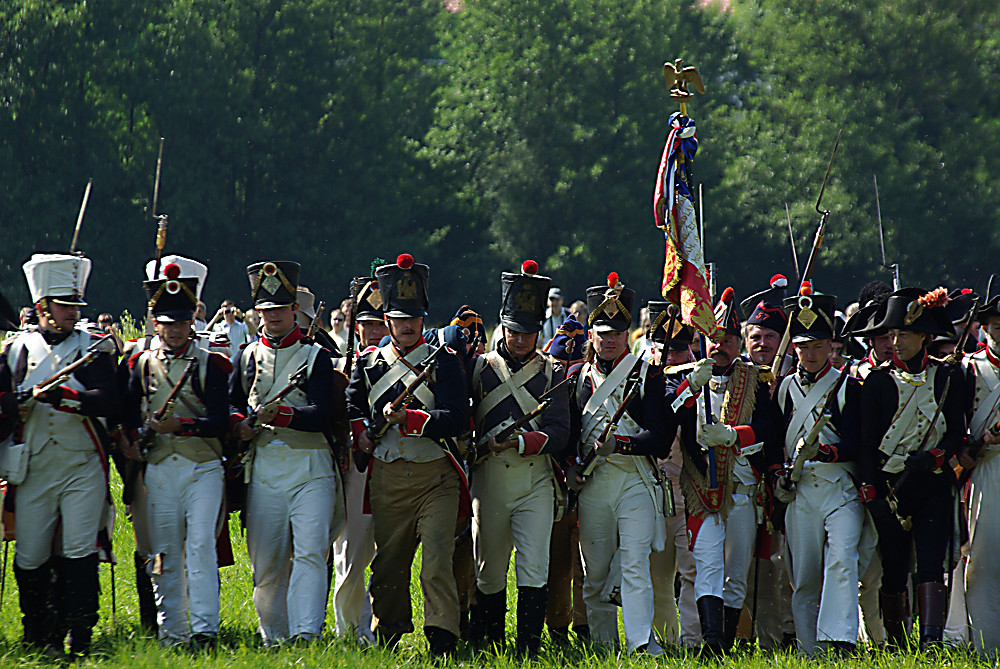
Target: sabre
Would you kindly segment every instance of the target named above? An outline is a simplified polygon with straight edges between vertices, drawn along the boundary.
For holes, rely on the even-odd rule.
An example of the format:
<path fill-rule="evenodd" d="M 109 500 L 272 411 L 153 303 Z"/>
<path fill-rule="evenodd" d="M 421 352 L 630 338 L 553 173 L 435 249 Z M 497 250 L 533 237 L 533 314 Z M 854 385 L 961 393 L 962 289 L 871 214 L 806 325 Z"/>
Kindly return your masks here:
<path fill-rule="evenodd" d="M 891 271 L 893 276 L 893 290 L 896 291 L 900 290 L 901 286 L 899 275 L 899 267 L 898 263 L 888 264 L 886 259 L 884 243 L 884 232 L 882 219 L 880 209 L 880 201 L 876 175 L 873 175 L 874 186 L 875 190 L 877 216 L 879 231 L 881 257 L 882 261 L 882 267 Z"/>
<path fill-rule="evenodd" d="M 78 238 L 91 190 L 93 178 L 88 180 L 88 181 L 80 208 L 70 249 L 70 254 L 74 254 L 76 249 Z"/>
<path fill-rule="evenodd" d="M 797 281 L 801 278 L 801 274 L 798 260 L 796 247 L 790 217 L 788 205 L 785 203 L 786 218 L 793 259 L 796 272 L 796 277 Z"/>

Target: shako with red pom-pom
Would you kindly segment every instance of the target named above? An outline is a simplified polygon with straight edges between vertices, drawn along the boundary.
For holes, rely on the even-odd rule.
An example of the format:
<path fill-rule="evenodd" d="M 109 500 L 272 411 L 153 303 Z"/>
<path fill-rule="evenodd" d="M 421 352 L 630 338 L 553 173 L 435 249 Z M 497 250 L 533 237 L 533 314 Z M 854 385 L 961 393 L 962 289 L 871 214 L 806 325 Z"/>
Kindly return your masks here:
<path fill-rule="evenodd" d="M 301 267 L 299 263 L 291 261 L 265 261 L 255 263 L 247 267 L 248 276 L 251 286 L 251 295 L 255 309 L 264 310 L 296 304 L 299 275 Z"/>
<path fill-rule="evenodd" d="M 415 262 L 413 255 L 404 252 L 398 255 L 394 264 L 383 265 L 375 269 L 375 277 L 379 290 L 384 314 L 392 318 L 413 318 L 426 316 L 429 305 L 427 290 L 429 277 L 429 269 L 427 265 Z"/>
<path fill-rule="evenodd" d="M 587 288 L 587 305 L 590 313 L 588 321 L 590 326 L 597 332 L 607 332 L 611 331 L 626 332 L 631 327 L 635 294 L 634 290 L 628 289 L 617 271 L 612 271 L 606 277 L 604 285 Z"/>
<path fill-rule="evenodd" d="M 538 275 L 539 267 L 535 260 L 528 259 L 521 263 L 521 273 L 502 272 L 501 277 L 501 299 L 500 324 L 508 330 L 528 334 L 539 333 L 543 328 L 543 322 L 546 316 L 546 305 L 551 281 L 549 277 Z M 537 342 L 537 346 L 541 347 L 545 342 Z"/>
<path fill-rule="evenodd" d="M 147 296 L 147 306 L 156 322 L 180 322 L 193 320 L 198 304 L 197 292 L 200 280 L 195 276 L 182 276 L 183 268 L 179 263 L 168 263 L 162 269 L 162 274 L 165 278 L 144 282 L 143 286 Z"/>

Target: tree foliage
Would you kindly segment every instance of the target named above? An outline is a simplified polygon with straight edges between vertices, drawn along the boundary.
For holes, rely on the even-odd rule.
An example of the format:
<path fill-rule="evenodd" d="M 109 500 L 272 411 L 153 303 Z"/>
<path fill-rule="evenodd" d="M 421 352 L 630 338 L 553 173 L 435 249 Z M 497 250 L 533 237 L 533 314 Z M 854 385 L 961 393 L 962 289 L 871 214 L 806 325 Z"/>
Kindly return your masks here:
<path fill-rule="evenodd" d="M 645 299 L 657 297 L 663 239 L 652 223 L 652 181 L 674 103 L 667 96 L 661 64 L 678 57 L 700 69 L 708 91 L 690 104 L 701 142 L 694 175 L 703 186 L 707 253 L 720 266 L 720 279 L 744 294 L 757 290 L 774 271 L 793 273 L 783 210 L 789 204 L 799 252 L 805 255 L 817 218 L 814 206 L 835 136 L 844 133 L 823 204 L 833 210 L 816 285 L 847 300 L 880 270 L 872 175 L 878 176 L 889 260 L 899 260 L 905 283 L 983 284 L 1000 249 L 998 174 L 1000 17 L 990 0 L 834 2 L 737 0 L 726 10 L 670 1 L 580 0 L 470 0 L 454 14 L 431 0 L 248 0 L 236 4 L 203 0 L 15 0 L 0 7 L 0 289 L 18 303 L 28 299 L 18 267 L 34 251 L 67 250 L 86 179 L 95 180 L 79 246 L 96 260 L 90 300 L 100 310 L 141 307 L 142 266 L 153 250 L 152 194 L 158 138 L 166 137 L 158 211 L 169 214 L 168 248 L 209 262 L 208 301 L 246 295 L 245 265 L 266 257 L 302 261 L 303 281 L 330 303 L 343 297 L 349 276 L 367 273 L 371 258 L 408 251 L 432 266 L 432 312 L 440 321 L 466 300 L 490 317 L 498 300 L 497 274 L 530 256 L 574 298 L 613 269 Z"/>

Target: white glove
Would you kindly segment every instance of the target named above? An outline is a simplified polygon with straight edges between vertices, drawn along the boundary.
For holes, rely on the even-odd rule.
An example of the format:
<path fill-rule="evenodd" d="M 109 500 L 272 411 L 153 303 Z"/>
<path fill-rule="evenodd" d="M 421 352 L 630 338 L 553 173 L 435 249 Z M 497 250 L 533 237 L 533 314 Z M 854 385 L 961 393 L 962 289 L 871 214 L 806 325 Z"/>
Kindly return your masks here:
<path fill-rule="evenodd" d="M 705 358 L 695 362 L 691 372 L 686 379 L 693 393 L 697 393 L 707 384 L 712 377 L 712 368 L 713 362 L 711 358 Z"/>
<path fill-rule="evenodd" d="M 817 441 L 810 445 L 805 444 L 805 438 L 800 438 L 796 445 L 796 453 L 802 455 L 803 459 L 807 461 L 816 459 L 819 451 L 819 442 Z"/>
<path fill-rule="evenodd" d="M 788 504 L 795 498 L 795 485 L 786 475 L 779 478 L 777 485 L 776 484 L 774 489 L 776 498 L 783 503 Z"/>
<path fill-rule="evenodd" d="M 698 439 L 699 443 L 707 447 L 729 447 L 734 445 L 737 441 L 737 430 L 733 427 L 722 423 L 704 424 L 700 431 Z"/>

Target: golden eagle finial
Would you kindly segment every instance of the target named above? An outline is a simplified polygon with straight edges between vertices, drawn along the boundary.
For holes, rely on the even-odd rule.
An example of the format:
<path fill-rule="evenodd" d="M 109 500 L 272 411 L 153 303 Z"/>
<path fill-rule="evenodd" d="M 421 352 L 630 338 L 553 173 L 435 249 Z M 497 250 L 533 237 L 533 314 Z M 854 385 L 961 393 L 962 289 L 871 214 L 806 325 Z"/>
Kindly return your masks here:
<path fill-rule="evenodd" d="M 664 63 L 664 74 L 671 98 L 678 100 L 682 103 L 686 102 L 694 97 L 687 87 L 690 83 L 698 93 L 705 94 L 705 89 L 700 75 L 694 66 L 681 67 L 682 59 L 677 58 L 673 63 L 669 62 Z"/>

